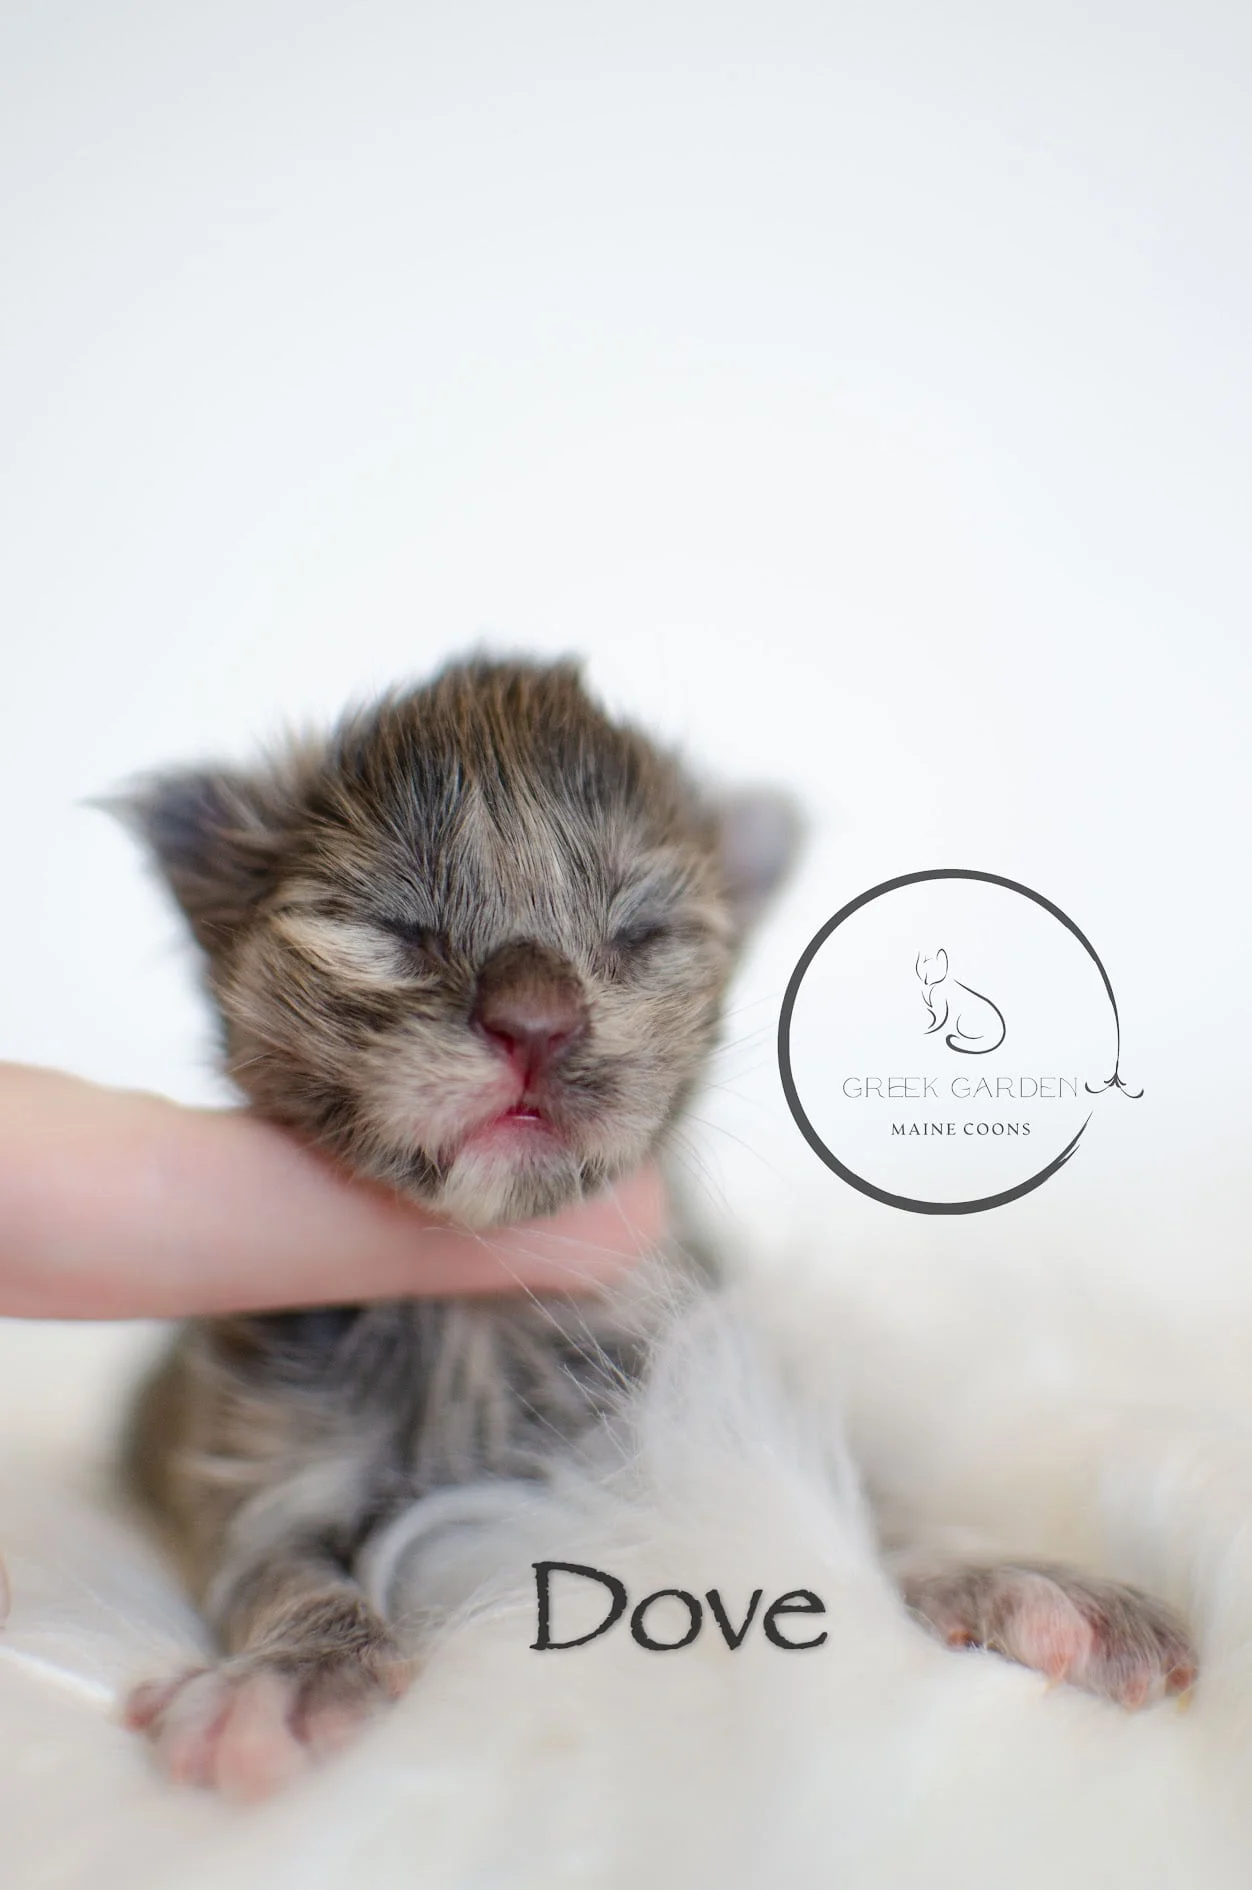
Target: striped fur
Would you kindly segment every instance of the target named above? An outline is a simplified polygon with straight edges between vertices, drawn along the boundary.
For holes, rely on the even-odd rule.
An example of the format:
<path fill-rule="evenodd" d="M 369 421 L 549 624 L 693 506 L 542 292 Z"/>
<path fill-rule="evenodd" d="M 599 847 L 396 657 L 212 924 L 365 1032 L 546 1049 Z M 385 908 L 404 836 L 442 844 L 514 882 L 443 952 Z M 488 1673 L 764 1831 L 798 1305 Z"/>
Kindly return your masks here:
<path fill-rule="evenodd" d="M 574 666 L 470 661 L 347 718 L 325 740 L 297 743 L 252 772 L 223 768 L 178 771 L 138 784 L 124 802 L 198 939 L 222 1027 L 225 1067 L 258 1112 L 310 1139 L 346 1165 L 473 1226 L 549 1213 L 629 1169 L 663 1143 L 714 1042 L 724 990 L 747 924 L 785 866 L 795 827 L 783 803 L 747 796 L 720 805 L 641 734 L 608 721 L 585 694 Z M 371 1546 L 416 1499 L 476 1480 L 538 1476 L 640 1370 L 653 1298 L 410 1302 L 190 1323 L 138 1401 L 127 1455 L 130 1477 L 158 1518 L 228 1656 L 215 1681 L 140 1690 L 131 1719 L 173 1745 L 172 1766 L 194 1774 L 234 1693 L 282 1678 L 287 1719 L 307 1741 L 396 1688 L 404 1656 L 356 1581 Z M 481 970 L 518 942 L 577 991 L 587 1028 L 543 1083 L 541 1103 L 559 1137 L 516 1155 L 464 1146 L 467 1129 L 502 1108 L 507 1080 L 497 1051 L 472 1021 Z"/>

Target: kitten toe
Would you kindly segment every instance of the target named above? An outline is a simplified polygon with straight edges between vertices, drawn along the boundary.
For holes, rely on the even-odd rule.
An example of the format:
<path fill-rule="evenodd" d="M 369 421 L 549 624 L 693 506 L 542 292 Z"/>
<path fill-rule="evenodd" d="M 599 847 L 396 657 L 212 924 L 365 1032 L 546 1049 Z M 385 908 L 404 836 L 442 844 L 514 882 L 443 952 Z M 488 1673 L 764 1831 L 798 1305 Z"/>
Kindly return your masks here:
<path fill-rule="evenodd" d="M 1169 1608 L 1135 1588 L 1062 1573 L 1073 1600 L 1093 1631 L 1089 1655 L 1075 1678 L 1076 1683 L 1132 1710 L 1189 1690 L 1198 1675 L 1197 1656 L 1186 1626 Z"/>
<path fill-rule="evenodd" d="M 226 1796 L 242 1802 L 254 1802 L 267 1797 L 294 1781 L 307 1767 L 312 1756 L 293 1724 L 298 1698 L 297 1684 L 292 1677 L 263 1667 L 241 1678 L 231 1689 L 229 1703 L 212 1736 L 209 1760 L 210 1782 Z"/>
<path fill-rule="evenodd" d="M 175 1697 L 190 1681 L 206 1669 L 196 1669 L 170 1680 L 145 1682 L 134 1687 L 128 1696 L 122 1712 L 122 1723 L 127 1729 L 146 1733 L 153 1729 L 172 1704 Z"/>

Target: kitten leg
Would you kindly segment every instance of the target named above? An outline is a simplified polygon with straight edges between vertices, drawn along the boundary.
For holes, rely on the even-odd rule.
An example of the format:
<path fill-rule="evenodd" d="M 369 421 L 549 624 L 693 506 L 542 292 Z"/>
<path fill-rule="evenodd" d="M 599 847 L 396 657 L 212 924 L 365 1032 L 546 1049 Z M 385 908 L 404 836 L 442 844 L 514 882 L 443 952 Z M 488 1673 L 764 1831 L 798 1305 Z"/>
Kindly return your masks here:
<path fill-rule="evenodd" d="M 1061 1564 L 1033 1563 L 917 1567 L 898 1571 L 905 1604 L 937 1637 L 952 1645 L 985 1647 L 1045 1674 L 1052 1682 L 1067 1682 L 1132 1709 L 1188 1689 L 1196 1679 L 1197 1659 L 1187 1628 L 1172 1610 L 1136 1588 L 1080 1574 Z"/>
<path fill-rule="evenodd" d="M 367 1718 L 406 1689 L 411 1668 L 386 1624 L 332 1559 L 297 1551 L 270 1560 L 236 1584 L 218 1616 L 228 1656 L 215 1667 L 195 1669 L 170 1681 L 146 1683 L 130 1694 L 124 1722 L 149 1736 L 161 1765 L 178 1781 L 215 1787 L 236 1798 L 251 1800 L 266 1796 L 306 1769 L 311 1762 L 349 1742 Z"/>

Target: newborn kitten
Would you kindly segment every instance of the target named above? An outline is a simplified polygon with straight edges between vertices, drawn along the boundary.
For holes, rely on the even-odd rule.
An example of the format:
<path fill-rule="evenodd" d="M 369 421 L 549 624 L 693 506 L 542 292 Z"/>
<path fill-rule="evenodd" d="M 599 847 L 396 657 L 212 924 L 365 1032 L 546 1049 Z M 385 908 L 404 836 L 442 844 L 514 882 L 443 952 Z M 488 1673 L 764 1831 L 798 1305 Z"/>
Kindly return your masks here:
<path fill-rule="evenodd" d="M 576 667 L 474 660 L 345 719 L 325 741 L 297 743 L 255 770 L 190 769 L 149 780 L 126 803 L 199 942 L 223 1030 L 225 1068 L 259 1113 L 315 1143 L 343 1164 L 469 1226 L 548 1214 L 629 1170 L 662 1145 L 714 1043 L 724 991 L 747 928 L 789 863 L 795 822 L 772 796 L 715 801 L 639 732 L 611 723 L 583 692 Z M 409 1302 L 191 1322 L 143 1393 L 131 1428 L 128 1469 L 171 1540 L 224 1653 L 217 1667 L 138 1688 L 127 1710 L 174 1776 L 257 1796 L 340 1742 L 410 1676 L 409 1652 L 359 1582 L 389 1523 L 432 1494 L 479 1480 L 542 1476 L 563 1441 L 576 1439 L 644 1364 L 648 1317 L 621 1294 L 573 1298 Z M 915 1571 L 904 1584 L 908 1605 L 948 1640 L 979 1642 L 1132 1703 L 1190 1680 L 1184 1632 L 1146 1597 L 1051 1570 Z"/>

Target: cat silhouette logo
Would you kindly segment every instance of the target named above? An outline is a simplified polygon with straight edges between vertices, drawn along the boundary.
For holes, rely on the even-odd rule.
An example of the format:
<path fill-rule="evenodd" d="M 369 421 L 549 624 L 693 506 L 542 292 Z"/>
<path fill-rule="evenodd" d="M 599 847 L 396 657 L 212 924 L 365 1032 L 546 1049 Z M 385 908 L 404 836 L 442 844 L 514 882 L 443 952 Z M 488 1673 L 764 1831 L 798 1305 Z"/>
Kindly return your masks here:
<path fill-rule="evenodd" d="M 952 1026 L 943 1040 L 951 1050 L 960 1054 L 983 1055 L 993 1052 L 1004 1042 L 1007 1033 L 1003 1014 L 992 1000 L 960 981 L 950 977 L 948 954 L 942 947 L 932 958 L 918 954 L 915 964 L 916 975 L 922 981 L 924 1001 L 931 1018 L 924 1034 L 930 1035 Z"/>
<path fill-rule="evenodd" d="M 981 871 L 950 868 L 909 874 L 875 887 L 843 906 L 810 942 L 789 982 L 779 1021 L 779 1067 L 789 1108 L 804 1137 L 826 1166 L 859 1191 L 889 1206 L 931 1215 L 977 1212 L 1021 1199 L 1074 1159 L 1100 1109 L 1122 1106 L 1099 1097 L 1139 1098 L 1120 1074 L 1121 1022 L 1109 975 L 1089 939 L 1053 901 L 1009 878 Z"/>

